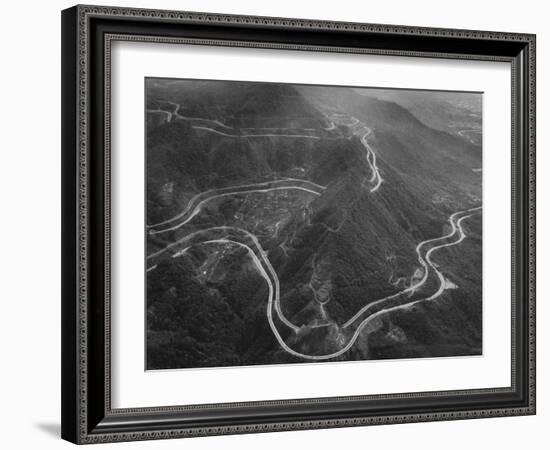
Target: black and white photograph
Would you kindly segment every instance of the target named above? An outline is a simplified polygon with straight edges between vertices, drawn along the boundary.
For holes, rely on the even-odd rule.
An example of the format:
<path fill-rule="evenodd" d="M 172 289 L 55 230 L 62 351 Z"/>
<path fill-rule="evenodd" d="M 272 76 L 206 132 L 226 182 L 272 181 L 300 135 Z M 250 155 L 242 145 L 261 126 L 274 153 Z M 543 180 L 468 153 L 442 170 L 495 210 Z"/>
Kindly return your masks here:
<path fill-rule="evenodd" d="M 482 355 L 482 92 L 439 91 L 188 79 L 145 78 L 146 161 L 146 366 L 147 370 Z"/>
<path fill-rule="evenodd" d="M 65 450 L 81 444 L 106 449 L 345 450 L 461 450 L 539 450 L 547 440 L 550 421 L 550 388 L 538 381 L 550 372 L 549 327 L 550 298 L 550 232 L 550 203 L 543 192 L 550 192 L 550 134 L 546 125 L 550 117 L 550 29 L 544 3 L 464 0 L 453 6 L 434 0 L 375 2 L 322 2 L 231 0 L 109 0 L 97 4 L 34 0 L 4 3 L 2 28 L 3 58 L 2 198 L 3 222 L 1 449 Z"/>

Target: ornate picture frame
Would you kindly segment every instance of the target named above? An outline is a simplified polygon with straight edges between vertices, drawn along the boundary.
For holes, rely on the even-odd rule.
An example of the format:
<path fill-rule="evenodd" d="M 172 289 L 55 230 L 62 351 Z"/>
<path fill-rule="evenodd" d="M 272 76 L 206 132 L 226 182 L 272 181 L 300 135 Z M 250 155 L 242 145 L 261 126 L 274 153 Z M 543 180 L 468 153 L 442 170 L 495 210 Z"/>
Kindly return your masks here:
<path fill-rule="evenodd" d="M 339 427 L 535 414 L 535 36 L 530 34 L 442 29 L 386 25 L 122 8 L 78 5 L 62 12 L 62 437 L 77 444 Z M 511 141 L 512 161 L 511 186 L 512 272 L 511 295 L 511 385 L 506 387 L 367 395 L 263 400 L 229 403 L 195 404 L 130 408 L 112 408 L 112 398 L 111 317 L 111 184 L 113 175 L 111 171 L 111 47 L 117 41 L 265 49 L 294 50 L 337 53 L 506 62 L 511 65 Z"/>

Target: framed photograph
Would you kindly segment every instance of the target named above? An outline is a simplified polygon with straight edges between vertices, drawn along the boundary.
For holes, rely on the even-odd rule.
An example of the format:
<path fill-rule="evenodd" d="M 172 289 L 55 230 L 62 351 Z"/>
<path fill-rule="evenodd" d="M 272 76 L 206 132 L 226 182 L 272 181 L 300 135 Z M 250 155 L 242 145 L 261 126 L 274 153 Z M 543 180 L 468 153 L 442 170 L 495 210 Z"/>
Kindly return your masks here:
<path fill-rule="evenodd" d="M 62 12 L 62 224 L 62 437 L 76 444 L 535 414 L 535 35 L 89 6 L 76 6 Z"/>

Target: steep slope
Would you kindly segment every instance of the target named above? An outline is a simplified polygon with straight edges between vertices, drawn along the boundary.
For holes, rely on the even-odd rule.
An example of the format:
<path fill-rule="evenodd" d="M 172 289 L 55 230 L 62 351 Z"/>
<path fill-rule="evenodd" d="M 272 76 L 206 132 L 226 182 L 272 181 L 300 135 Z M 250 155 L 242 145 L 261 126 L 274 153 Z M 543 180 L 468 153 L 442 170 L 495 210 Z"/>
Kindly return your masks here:
<path fill-rule="evenodd" d="M 311 107 L 292 85 L 246 82 L 231 82 L 229 89 L 226 81 L 176 80 L 170 80 L 146 79 L 147 98 L 146 103 L 148 108 L 174 109 L 174 105 L 179 105 L 179 114 L 186 117 L 200 117 L 213 120 L 221 120 L 225 124 L 232 127 L 300 127 L 305 128 L 322 126 L 324 118 L 317 110 Z"/>
<path fill-rule="evenodd" d="M 434 91 L 394 89 L 356 89 L 357 94 L 391 102 L 395 102 L 404 107 L 427 126 L 449 133 L 479 147 L 481 146 L 482 93 L 442 91 Z M 469 131 L 469 135 L 464 132 Z"/>
<path fill-rule="evenodd" d="M 481 204 L 481 175 L 471 169 L 481 167 L 481 148 L 451 134 L 429 127 L 397 103 L 358 95 L 349 89 L 257 83 L 183 82 L 151 80 L 148 93 L 147 174 L 147 221 L 154 233 L 148 236 L 148 255 L 162 253 L 152 260 L 148 274 L 148 368 L 241 365 L 305 361 L 282 348 L 265 316 L 269 287 L 254 259 L 266 255 L 279 282 L 281 315 L 274 314 L 273 325 L 293 350 L 318 356 L 336 351 L 351 337 L 344 325 L 362 308 L 379 299 L 398 293 L 423 274 L 416 250 L 418 243 L 450 233 L 449 214 Z M 475 321 L 480 308 L 480 267 L 456 264 L 459 259 L 480 259 L 480 221 L 468 231 L 479 236 L 452 259 L 442 253 L 439 262 L 462 290 L 444 292 L 442 307 L 420 306 L 414 311 L 431 316 L 417 325 L 406 313 L 396 312 L 362 335 L 352 349 L 337 359 L 353 359 L 476 353 L 481 347 L 481 324 Z M 185 223 L 176 219 L 194 197 L 213 190 L 211 198 L 201 203 Z M 313 189 L 278 188 L 269 181 L 298 179 L 312 183 Z M 256 238 L 261 251 L 246 249 L 234 230 L 244 230 Z M 423 288 L 426 292 L 436 290 L 436 278 L 430 278 Z M 430 346 L 427 336 L 437 336 L 437 346 Z M 380 180 L 377 184 L 373 167 L 374 157 Z M 188 240 L 187 236 L 200 236 L 207 230 L 206 238 Z M 299 328 L 297 332 L 285 324 L 284 318 Z M 462 336 L 460 329 L 474 330 Z M 464 301 L 473 298 L 475 306 Z"/>

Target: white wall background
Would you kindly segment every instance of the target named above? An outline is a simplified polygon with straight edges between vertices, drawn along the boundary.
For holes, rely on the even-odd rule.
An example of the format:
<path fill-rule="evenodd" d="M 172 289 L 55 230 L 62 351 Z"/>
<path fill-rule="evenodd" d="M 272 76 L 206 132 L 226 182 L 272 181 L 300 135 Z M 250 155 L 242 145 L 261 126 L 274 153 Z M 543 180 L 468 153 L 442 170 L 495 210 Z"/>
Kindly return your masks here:
<path fill-rule="evenodd" d="M 73 5 L 71 1 L 54 0 L 47 2 L 32 1 L 3 4 L 0 42 L 2 59 L 0 102 L 1 125 L 0 204 L 1 274 L 0 352 L 1 357 L 0 384 L 0 445 L 4 448 L 67 448 L 71 445 L 59 439 L 60 366 L 60 10 Z M 545 301 L 550 293 L 544 278 L 549 272 L 550 241 L 544 231 L 550 224 L 549 202 L 545 202 L 544 193 L 550 190 L 550 178 L 544 175 L 550 167 L 550 158 L 545 150 L 550 145 L 547 124 L 550 119 L 550 90 L 546 81 L 550 78 L 550 34 L 544 2 L 534 0 L 514 1 L 496 1 L 462 0 L 458 2 L 391 0 L 380 2 L 275 0 L 268 2 L 248 0 L 134 0 L 120 1 L 112 0 L 105 3 L 112 5 L 263 15 L 459 28 L 528 32 L 538 35 L 538 212 L 538 344 L 538 416 L 296 432 L 120 444 L 116 448 L 173 448 L 184 446 L 191 449 L 217 448 L 293 448 L 305 445 L 319 449 L 339 447 L 430 449 L 457 449 L 490 447 L 501 449 L 519 448 L 526 445 L 541 449 L 547 439 L 546 427 L 550 420 L 550 391 L 546 384 L 550 354 L 545 343 L 550 340 L 550 327 L 543 326 L 550 310 Z"/>

